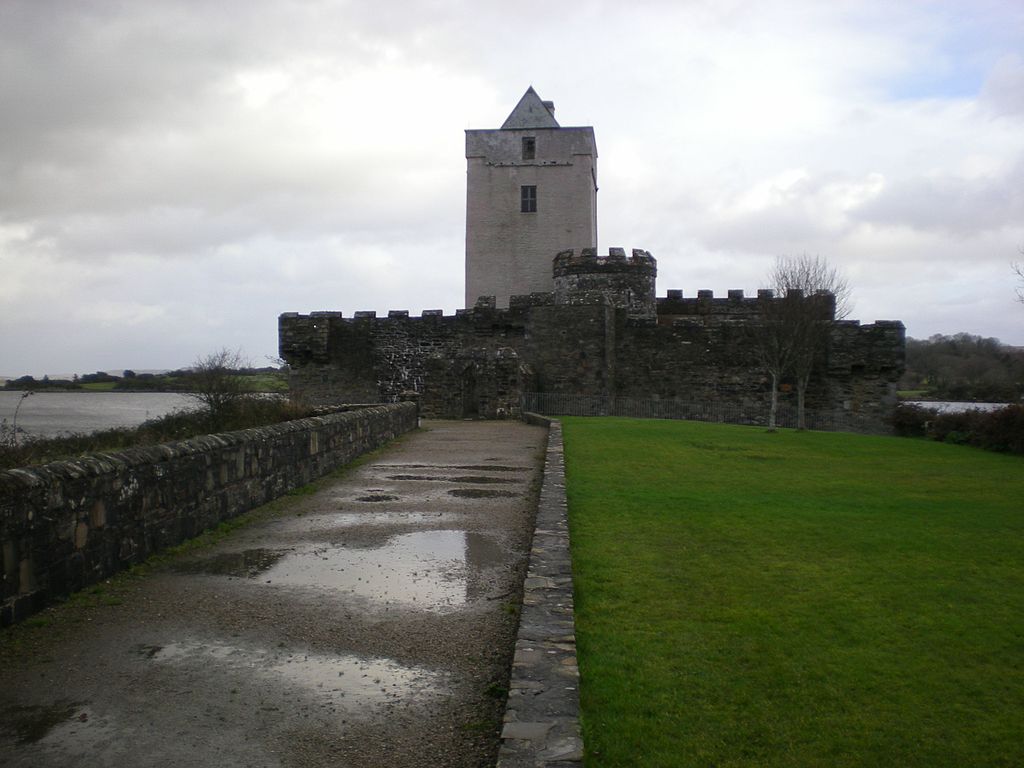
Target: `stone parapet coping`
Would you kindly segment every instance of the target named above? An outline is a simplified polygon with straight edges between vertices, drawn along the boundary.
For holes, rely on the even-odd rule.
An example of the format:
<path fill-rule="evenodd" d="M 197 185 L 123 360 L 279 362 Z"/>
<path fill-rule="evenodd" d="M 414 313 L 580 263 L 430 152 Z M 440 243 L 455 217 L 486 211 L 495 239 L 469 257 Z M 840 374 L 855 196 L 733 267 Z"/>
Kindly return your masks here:
<path fill-rule="evenodd" d="M 579 675 L 575 642 L 573 589 L 565 488 L 563 441 L 560 422 L 526 414 L 524 421 L 549 425 L 549 436 L 528 572 L 524 585 L 524 595 L 499 753 L 497 768 L 559 768 L 580 765 L 584 756 L 579 719 Z"/>

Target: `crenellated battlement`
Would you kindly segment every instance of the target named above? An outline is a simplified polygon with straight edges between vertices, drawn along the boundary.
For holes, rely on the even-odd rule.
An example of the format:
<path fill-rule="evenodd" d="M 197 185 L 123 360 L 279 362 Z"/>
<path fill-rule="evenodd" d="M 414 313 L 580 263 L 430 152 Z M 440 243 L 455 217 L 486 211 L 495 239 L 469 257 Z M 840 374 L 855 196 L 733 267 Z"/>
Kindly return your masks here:
<path fill-rule="evenodd" d="M 646 250 L 634 249 L 628 258 L 624 248 L 612 247 L 607 255 L 598 255 L 595 248 L 584 248 L 578 254 L 572 249 L 563 251 L 554 256 L 553 264 L 554 300 L 556 304 L 581 304 L 606 303 L 618 309 L 625 309 L 631 318 L 655 318 L 655 286 L 657 271 L 656 260 Z"/>
<path fill-rule="evenodd" d="M 389 310 L 386 317 L 378 317 L 376 310 L 356 311 L 348 319 L 343 311 L 314 311 L 307 314 L 292 312 L 285 312 L 280 315 L 280 320 L 289 322 L 298 321 L 308 322 L 315 326 L 319 323 L 326 324 L 333 319 L 350 321 L 361 320 L 410 319 L 446 317 L 441 309 L 423 309 L 420 315 L 414 315 L 408 310 Z"/>
<path fill-rule="evenodd" d="M 628 270 L 650 271 L 656 276 L 656 261 L 647 250 L 632 249 L 631 255 L 627 257 L 624 247 L 611 247 L 607 255 L 599 255 L 596 248 L 583 248 L 578 253 L 573 249 L 563 250 L 554 257 L 553 264 L 554 274 L 556 278 L 561 274 L 584 271 L 609 272 Z"/>
<path fill-rule="evenodd" d="M 279 319 L 280 352 L 292 367 L 292 387 L 316 401 L 331 402 L 340 397 L 353 402 L 391 401 L 417 393 L 422 413 L 437 416 L 487 415 L 492 418 L 516 413 L 520 392 L 614 393 L 625 395 L 755 402 L 764 395 L 764 377 L 751 339 L 770 302 L 783 300 L 766 288 L 749 295 L 741 289 L 731 289 L 722 296 L 704 288 L 687 297 L 680 288 L 655 297 L 656 261 L 647 251 L 635 250 L 630 258 L 617 247 L 599 257 L 594 249 L 561 252 L 553 261 L 555 291 L 511 296 L 508 307 L 499 307 L 494 296 L 481 296 L 469 307 L 447 315 L 440 309 L 427 309 L 416 315 L 407 310 L 340 312 L 283 313 Z M 821 311 L 833 322 L 829 345 L 809 394 L 813 406 L 859 415 L 865 429 L 878 430 L 894 399 L 895 383 L 903 367 L 904 327 L 895 320 L 863 325 L 855 321 L 834 321 L 834 296 L 824 293 Z"/>
<path fill-rule="evenodd" d="M 657 301 L 702 301 L 715 300 L 714 291 L 709 289 L 698 290 L 695 297 L 684 297 L 682 289 L 668 289 L 665 297 L 659 297 Z M 751 301 L 770 299 L 776 299 L 774 289 L 757 289 L 756 297 L 746 297 L 744 289 L 729 289 L 726 297 L 718 297 L 718 300 L 740 301 L 744 300 Z M 798 289 L 790 289 L 790 296 L 802 296 L 803 292 Z M 814 295 L 823 296 L 832 296 L 830 292 L 822 290 L 816 291 Z"/>
<path fill-rule="evenodd" d="M 347 316 L 343 311 L 316 311 L 305 314 L 294 312 L 287 312 L 279 314 L 279 323 L 283 326 L 301 325 L 314 330 L 326 329 L 332 322 L 341 322 L 349 324 L 371 321 L 378 323 L 386 323 L 390 321 L 401 321 L 405 322 L 451 320 L 470 318 L 486 313 L 488 317 L 498 317 L 520 315 L 522 310 L 534 307 L 551 306 L 554 302 L 552 293 L 536 293 L 523 296 L 512 296 L 509 308 L 497 308 L 493 297 L 480 297 L 473 308 L 459 309 L 448 315 L 441 309 L 424 309 L 418 315 L 406 309 L 398 310 L 389 310 L 382 316 L 375 310 L 358 310 Z"/>
<path fill-rule="evenodd" d="M 715 297 L 713 290 L 699 289 L 694 297 L 685 297 L 681 289 L 668 289 L 666 296 L 656 298 L 657 315 L 660 323 L 669 324 L 678 319 L 699 317 L 705 322 L 732 322 L 742 320 L 754 320 L 765 310 L 765 301 L 782 301 L 771 289 L 758 289 L 755 296 L 746 296 L 743 289 L 729 289 L 725 297 Z M 820 291 L 815 295 L 821 298 L 822 313 L 830 319 L 835 318 L 835 297 L 828 292 Z M 800 291 L 791 291 L 791 296 L 802 296 Z"/>

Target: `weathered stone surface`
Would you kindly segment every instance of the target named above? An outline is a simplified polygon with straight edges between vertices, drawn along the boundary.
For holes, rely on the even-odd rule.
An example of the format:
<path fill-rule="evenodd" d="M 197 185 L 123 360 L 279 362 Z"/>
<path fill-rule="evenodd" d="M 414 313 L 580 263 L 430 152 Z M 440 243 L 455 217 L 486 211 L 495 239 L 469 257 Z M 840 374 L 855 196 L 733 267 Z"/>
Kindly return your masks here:
<path fill-rule="evenodd" d="M 632 257 L 626 259 L 624 248 L 610 248 L 608 257 L 576 255 L 572 249 L 561 252 L 555 257 L 553 265 L 555 303 L 566 304 L 606 303 L 617 309 L 625 310 L 628 317 L 636 318 L 654 318 L 656 314 L 655 285 L 657 271 L 656 260 L 646 251 L 634 248 Z"/>
<path fill-rule="evenodd" d="M 497 768 L 552 768 L 580 763 L 584 755 L 579 723 L 578 673 L 574 627 L 572 578 L 567 576 L 552 577 L 548 573 L 571 573 L 567 512 L 564 484 L 564 461 L 561 425 L 551 421 L 536 523 L 534 543 L 524 587 L 524 600 L 517 640 Z"/>
<path fill-rule="evenodd" d="M 173 443 L 0 472 L 0 553 L 3 557 L 0 625 L 23 619 L 53 597 L 68 594 L 142 560 L 162 548 L 182 542 L 207 529 L 323 475 L 418 425 L 415 404 L 406 403 L 361 409 Z"/>
<path fill-rule="evenodd" d="M 215 766 L 219 768 L 463 768 L 495 766 L 504 707 L 497 695 L 507 680 L 516 637 L 516 618 L 508 612 L 525 575 L 547 430 L 514 422 L 431 422 L 362 462 L 225 536 L 212 546 L 170 557 L 143 577 L 102 586 L 104 599 L 89 608 L 57 607 L 44 615 L 48 625 L 19 634 L 29 642 L 0 643 L 0 763 L 6 768 L 68 768 L 72 766 Z M 475 500 L 447 494 L 469 475 L 511 479 L 512 496 Z M 362 499 L 382 488 L 392 497 L 369 504 Z M 550 750 L 561 751 L 561 735 L 552 729 Z M 31 723 L 37 738 L 24 739 L 24 727 Z"/>
<path fill-rule="evenodd" d="M 373 319 L 287 313 L 279 318 L 280 352 L 292 368 L 291 389 L 315 402 L 391 402 L 417 392 L 422 412 L 427 418 L 518 418 L 523 392 L 724 405 L 744 415 L 735 420 L 759 423 L 766 412 L 769 382 L 758 355 L 756 339 L 764 302 L 774 300 L 764 291 L 749 299 L 736 289 L 722 299 L 703 289 L 696 298 L 684 298 L 680 290 L 669 291 L 667 297 L 655 299 L 656 262 L 645 250 L 598 256 L 590 248 L 578 253 L 565 250 L 553 259 L 555 292 L 513 297 L 508 309 L 496 309 L 492 296 L 452 316 L 392 317 Z M 886 418 L 896 404 L 896 384 L 904 366 L 904 326 L 899 322 L 881 321 L 871 325 L 833 321 L 828 347 L 822 351 L 807 391 L 807 409 L 836 416 L 848 428 L 878 433 L 887 430 Z M 795 393 L 783 386 L 782 404 L 795 401 Z"/>
<path fill-rule="evenodd" d="M 545 740 L 552 726 L 551 722 L 506 722 L 503 727 L 502 734 L 502 739 L 511 739 L 533 741 L 541 741 Z"/>

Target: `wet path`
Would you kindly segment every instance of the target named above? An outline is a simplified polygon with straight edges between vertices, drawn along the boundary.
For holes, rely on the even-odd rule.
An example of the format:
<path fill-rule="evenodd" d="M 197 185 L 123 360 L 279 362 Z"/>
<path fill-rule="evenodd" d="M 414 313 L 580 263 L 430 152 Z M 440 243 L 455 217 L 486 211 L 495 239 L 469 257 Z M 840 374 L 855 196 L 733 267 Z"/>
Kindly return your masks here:
<path fill-rule="evenodd" d="M 144 578 L 113 587 L 82 605 L 61 606 L 31 620 L 35 628 L 17 628 L 0 646 L 0 763 L 6 766 L 476 766 L 493 764 L 502 714 L 502 696 L 514 642 L 515 604 L 524 575 L 545 430 L 513 422 L 427 422 L 424 427 L 339 479 L 322 482 L 314 494 L 292 498 L 216 544 L 161 565 Z"/>

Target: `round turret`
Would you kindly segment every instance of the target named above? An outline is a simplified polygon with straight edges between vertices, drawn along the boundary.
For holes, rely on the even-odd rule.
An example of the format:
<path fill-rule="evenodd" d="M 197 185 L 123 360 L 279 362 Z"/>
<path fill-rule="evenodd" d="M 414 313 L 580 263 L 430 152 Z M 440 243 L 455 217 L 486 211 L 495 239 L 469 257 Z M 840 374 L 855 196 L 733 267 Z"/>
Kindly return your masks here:
<path fill-rule="evenodd" d="M 584 248 L 578 256 L 574 250 L 561 251 L 553 260 L 554 298 L 556 304 L 577 304 L 604 301 L 617 308 L 625 309 L 628 316 L 651 318 L 656 316 L 655 284 L 657 271 L 655 259 L 646 250 L 632 249 L 632 256 L 627 257 L 623 248 L 610 248 L 607 256 L 598 256 L 594 248 Z"/>

